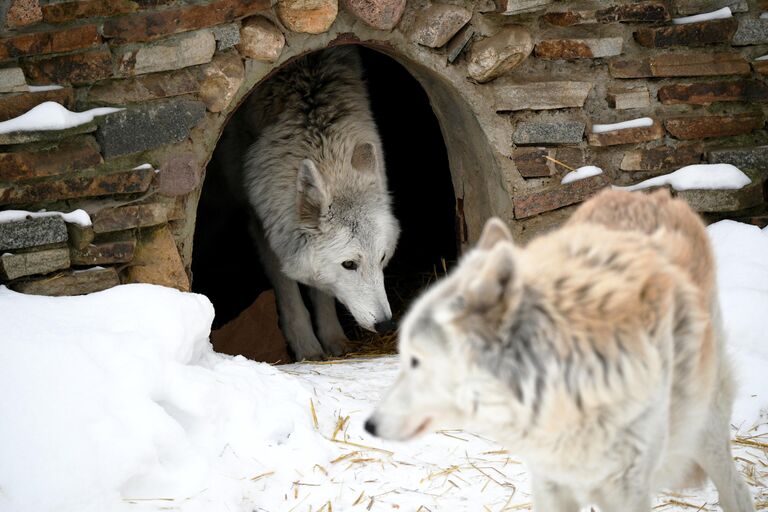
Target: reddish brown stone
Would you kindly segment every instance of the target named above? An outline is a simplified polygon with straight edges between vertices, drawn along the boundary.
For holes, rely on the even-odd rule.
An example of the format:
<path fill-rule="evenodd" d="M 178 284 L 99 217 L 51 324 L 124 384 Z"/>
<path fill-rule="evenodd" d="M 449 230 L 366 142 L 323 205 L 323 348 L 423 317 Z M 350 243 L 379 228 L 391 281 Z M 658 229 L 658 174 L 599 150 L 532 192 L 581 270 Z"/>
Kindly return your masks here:
<path fill-rule="evenodd" d="M 739 81 L 727 81 L 685 84 L 666 85 L 659 88 L 658 97 L 663 104 L 689 104 L 706 105 L 716 102 L 743 101 L 768 101 L 768 87 L 763 82 L 755 80 L 741 80 Z"/>
<path fill-rule="evenodd" d="M 152 169 L 140 169 L 111 174 L 86 177 L 76 177 L 31 184 L 0 187 L 0 204 L 11 204 L 47 202 L 74 198 L 93 197 L 117 194 L 127 194 L 144 192 L 148 189 L 155 174 Z"/>
<path fill-rule="evenodd" d="M 543 40 L 535 45 L 535 54 L 537 58 L 556 59 L 595 58 L 613 56 L 621 54 L 623 46 L 623 39 L 618 37 L 613 37 L 609 38 L 564 39 Z"/>
<path fill-rule="evenodd" d="M 17 28 L 33 24 L 41 21 L 42 17 L 41 7 L 38 0 L 10 0 L 10 4 L 6 13 L 5 24 L 6 28 Z"/>
<path fill-rule="evenodd" d="M 28 294 L 54 296 L 65 296 L 82 295 L 107 289 L 120 284 L 116 270 L 112 268 L 100 268 L 81 271 L 73 271 L 57 274 L 53 276 L 12 282 L 8 286 L 15 291 Z"/>
<path fill-rule="evenodd" d="M 636 85 L 627 87 L 609 87 L 606 98 L 610 107 L 618 109 L 625 109 L 644 108 L 650 106 L 650 98 L 649 91 L 646 85 Z"/>
<path fill-rule="evenodd" d="M 665 122 L 666 129 L 675 138 L 684 140 L 717 137 L 725 137 L 746 134 L 763 127 L 764 123 L 764 118 L 762 114 L 753 113 L 728 115 L 688 117 L 676 117 L 668 118 Z"/>
<path fill-rule="evenodd" d="M 54 101 L 70 109 L 74 107 L 74 101 L 73 90 L 69 87 L 55 90 L 30 93 L 24 93 L 9 95 L 0 95 L 0 121 L 4 121 L 19 116 L 40 104 L 47 101 Z"/>
<path fill-rule="evenodd" d="M 768 60 L 765 60 L 761 61 L 753 61 L 752 63 L 752 67 L 754 71 L 762 75 L 768 75 Z"/>
<path fill-rule="evenodd" d="M 547 158 L 550 152 L 547 148 L 527 147 L 513 149 L 513 158 L 516 168 L 523 178 L 533 178 L 548 177 L 553 174 L 553 169 L 551 163 Z"/>
<path fill-rule="evenodd" d="M 640 59 L 616 60 L 609 63 L 609 70 L 612 77 L 617 78 L 675 77 L 730 75 L 749 75 L 751 71 L 749 64 L 740 53 L 667 53 Z"/>
<path fill-rule="evenodd" d="M 514 197 L 514 215 L 516 219 L 521 219 L 574 204 L 583 201 L 607 185 L 609 180 L 603 174 L 564 185 L 561 185 L 548 189 Z"/>
<path fill-rule="evenodd" d="M 381 30 L 391 30 L 397 25 L 401 18 L 405 9 L 406 4 L 406 0 L 342 0 L 346 10 L 371 27 Z"/>
<path fill-rule="evenodd" d="M 100 104 L 117 105 L 122 105 L 189 94 L 196 94 L 199 89 L 199 82 L 191 70 L 183 69 L 169 72 L 144 75 L 128 79 L 111 81 L 102 85 L 96 85 L 90 88 L 84 95 L 86 101 Z"/>
<path fill-rule="evenodd" d="M 621 22 L 632 23 L 649 22 L 653 23 L 666 21 L 670 19 L 670 15 L 664 3 L 656 1 L 644 1 L 631 4 L 626 4 L 616 5 L 606 8 L 597 10 L 595 18 L 598 22 L 602 23 Z"/>
<path fill-rule="evenodd" d="M 207 110 L 214 112 L 222 112 L 231 104 L 244 80 L 244 67 L 241 59 L 236 53 L 229 53 L 216 56 L 211 63 L 201 69 L 199 98 L 205 103 Z"/>
<path fill-rule="evenodd" d="M 0 153 L 0 181 L 21 181 L 36 178 L 65 174 L 74 170 L 91 168 L 101 163 L 102 159 L 96 141 L 91 136 L 67 139 L 51 149 L 19 151 L 10 153 Z"/>
<path fill-rule="evenodd" d="M 639 29 L 634 34 L 634 38 L 640 45 L 651 48 L 663 48 L 673 46 L 698 46 L 730 42 L 739 26 L 736 18 L 727 18 L 696 23 Z"/>
<path fill-rule="evenodd" d="M 242 355 L 249 359 L 275 364 L 292 362 L 286 347 L 286 342 L 279 327 L 274 292 L 268 291 L 260 294 L 254 303 L 241 313 L 238 317 L 226 324 L 221 328 L 211 333 L 211 342 L 215 351 L 232 355 Z"/>
<path fill-rule="evenodd" d="M 542 19 L 553 25 L 562 27 L 575 25 L 583 23 L 590 23 L 595 21 L 595 11 L 559 11 L 557 12 L 549 12 L 542 16 Z"/>
<path fill-rule="evenodd" d="M 73 54 L 44 58 L 35 58 L 22 61 L 21 65 L 29 82 L 36 84 L 83 84 L 105 79 L 110 77 L 112 70 L 112 63 L 111 54 L 108 48 L 104 47 L 99 49 Z"/>
<path fill-rule="evenodd" d="M 432 48 L 438 48 L 443 46 L 467 24 L 472 16 L 472 12 L 465 8 L 457 5 L 435 3 L 418 12 L 408 32 L 410 40 L 418 44 Z"/>
<path fill-rule="evenodd" d="M 159 193 L 170 197 L 174 197 L 190 193 L 199 185 L 201 176 L 201 171 L 194 154 L 190 153 L 174 155 L 160 167 L 158 175 L 157 188 Z"/>
<path fill-rule="evenodd" d="M 130 266 L 122 273 L 122 280 L 126 283 L 145 283 L 156 284 L 175 288 L 184 291 L 190 291 L 190 283 L 176 244 L 168 226 L 163 226 L 159 228 L 140 231 L 139 243 L 136 248 L 135 254 Z"/>
<path fill-rule="evenodd" d="M 664 130 L 659 122 L 655 121 L 651 126 L 643 127 L 629 128 L 600 133 L 588 133 L 588 143 L 593 146 L 609 146 L 625 144 L 645 142 L 659 139 L 664 136 Z"/>
<path fill-rule="evenodd" d="M 130 205 L 114 208 L 101 209 L 91 214 L 93 228 L 96 233 L 101 233 L 118 231 L 159 225 L 163 224 L 169 220 L 168 214 L 169 206 L 159 203 L 150 203 L 148 204 Z"/>
<path fill-rule="evenodd" d="M 675 170 L 683 166 L 697 164 L 701 162 L 703 153 L 702 148 L 697 146 L 673 147 L 666 146 L 656 147 L 657 148 L 635 150 L 625 153 L 620 165 L 620 169 L 624 171 L 635 171 L 658 172 Z"/>
<path fill-rule="evenodd" d="M 268 62 L 274 62 L 279 58 L 285 44 L 285 38 L 282 32 L 274 23 L 262 16 L 255 16 L 244 20 L 240 32 L 240 42 L 237 47 L 240 54 L 247 58 Z"/>
<path fill-rule="evenodd" d="M 92 226 L 82 226 L 78 224 L 71 223 L 67 223 L 67 231 L 69 238 L 69 244 L 76 249 L 83 249 L 89 245 L 95 238 L 95 233 Z"/>
<path fill-rule="evenodd" d="M 58 31 L 28 33 L 0 40 L 0 60 L 16 58 L 25 56 L 64 52 L 86 48 L 100 44 L 101 40 L 96 25 L 87 25 Z"/>
<path fill-rule="evenodd" d="M 93 242 L 82 249 L 70 248 L 70 260 L 72 265 L 98 265 L 130 262 L 133 259 L 136 248 L 136 240 L 135 235 L 131 232 L 126 233 L 120 233 L 110 236 L 106 239 Z"/>
<path fill-rule="evenodd" d="M 50 4 L 42 6 L 42 17 L 44 22 L 54 24 L 63 23 L 79 19 L 95 17 L 107 17 L 135 12 L 139 7 L 136 2 L 129 0 L 76 0 L 67 2 Z"/>
<path fill-rule="evenodd" d="M 103 35 L 117 44 L 148 41 L 172 34 L 189 31 L 229 22 L 237 18 L 255 14 L 270 8 L 270 0 L 216 0 L 211 3 L 203 5 L 194 5 L 158 11 L 145 12 L 138 14 L 113 18 L 106 21 L 103 27 Z"/>

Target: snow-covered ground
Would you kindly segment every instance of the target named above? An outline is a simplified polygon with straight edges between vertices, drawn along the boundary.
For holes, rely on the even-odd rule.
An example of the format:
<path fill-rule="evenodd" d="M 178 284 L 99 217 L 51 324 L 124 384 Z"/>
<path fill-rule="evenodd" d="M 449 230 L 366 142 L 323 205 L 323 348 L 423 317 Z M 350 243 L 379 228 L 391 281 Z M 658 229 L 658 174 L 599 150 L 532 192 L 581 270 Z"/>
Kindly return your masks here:
<path fill-rule="evenodd" d="M 205 297 L 148 285 L 126 285 L 85 297 L 57 298 L 24 296 L 0 287 L 0 511 L 267 511 L 271 512 L 392 511 L 510 511 L 531 509 L 526 467 L 494 442 L 463 431 L 438 432 L 413 443 L 392 443 L 370 438 L 362 430 L 363 420 L 397 373 L 395 357 L 275 367 L 213 353 L 207 340 L 213 309 Z M 768 378 L 768 231 L 726 220 L 710 227 L 720 268 L 719 282 L 727 331 L 742 387 L 734 416 L 735 452 L 759 503 L 767 504 Z M 678 495 L 660 495 L 656 500 L 660 510 L 715 510 L 715 491 L 711 487 Z"/>

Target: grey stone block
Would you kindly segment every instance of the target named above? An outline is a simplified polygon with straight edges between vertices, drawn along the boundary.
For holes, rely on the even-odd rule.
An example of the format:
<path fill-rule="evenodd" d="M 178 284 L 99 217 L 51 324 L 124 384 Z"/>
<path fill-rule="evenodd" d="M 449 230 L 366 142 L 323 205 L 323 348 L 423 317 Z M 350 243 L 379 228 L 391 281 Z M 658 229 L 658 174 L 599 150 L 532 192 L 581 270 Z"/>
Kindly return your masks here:
<path fill-rule="evenodd" d="M 740 18 L 738 28 L 732 39 L 732 44 L 737 46 L 746 45 L 755 45 L 768 43 L 768 19 L 744 18 Z"/>
<path fill-rule="evenodd" d="M 19 221 L 0 223 L 0 251 L 12 250 L 65 242 L 68 238 L 65 222 L 59 216 L 53 217 L 32 218 Z"/>
<path fill-rule="evenodd" d="M 521 122 L 517 124 L 513 137 L 514 144 L 552 144 L 579 143 L 582 141 L 586 123 L 577 121 L 563 121 L 561 122 Z"/>
<path fill-rule="evenodd" d="M 38 274 L 46 274 L 54 271 L 68 268 L 70 265 L 70 259 L 69 250 L 65 247 L 55 248 L 32 252 L 15 254 L 6 253 L 0 255 L 0 278 L 11 280 L 21 277 Z"/>

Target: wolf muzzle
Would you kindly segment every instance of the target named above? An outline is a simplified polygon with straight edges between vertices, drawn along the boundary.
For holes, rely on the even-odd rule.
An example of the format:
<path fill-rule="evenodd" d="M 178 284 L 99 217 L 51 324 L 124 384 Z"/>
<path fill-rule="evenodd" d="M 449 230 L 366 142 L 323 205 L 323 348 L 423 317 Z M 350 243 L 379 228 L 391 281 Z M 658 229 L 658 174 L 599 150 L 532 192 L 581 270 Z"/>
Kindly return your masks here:
<path fill-rule="evenodd" d="M 397 327 L 397 323 L 390 318 L 385 320 L 375 323 L 374 327 L 375 331 L 379 334 L 385 334 L 395 330 Z"/>

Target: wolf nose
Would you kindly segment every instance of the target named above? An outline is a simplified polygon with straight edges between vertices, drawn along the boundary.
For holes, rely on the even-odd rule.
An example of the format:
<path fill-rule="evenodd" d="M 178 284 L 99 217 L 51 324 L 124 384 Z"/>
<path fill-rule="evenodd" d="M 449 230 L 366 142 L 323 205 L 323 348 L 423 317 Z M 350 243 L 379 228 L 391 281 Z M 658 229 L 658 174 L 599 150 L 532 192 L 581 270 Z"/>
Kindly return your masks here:
<path fill-rule="evenodd" d="M 376 432 L 377 428 L 375 423 L 372 418 L 369 418 L 365 421 L 364 428 L 370 435 L 376 436 Z"/>
<path fill-rule="evenodd" d="M 377 333 L 381 334 L 385 334 L 392 331 L 396 329 L 397 325 L 391 318 L 375 323 L 374 328 Z"/>

